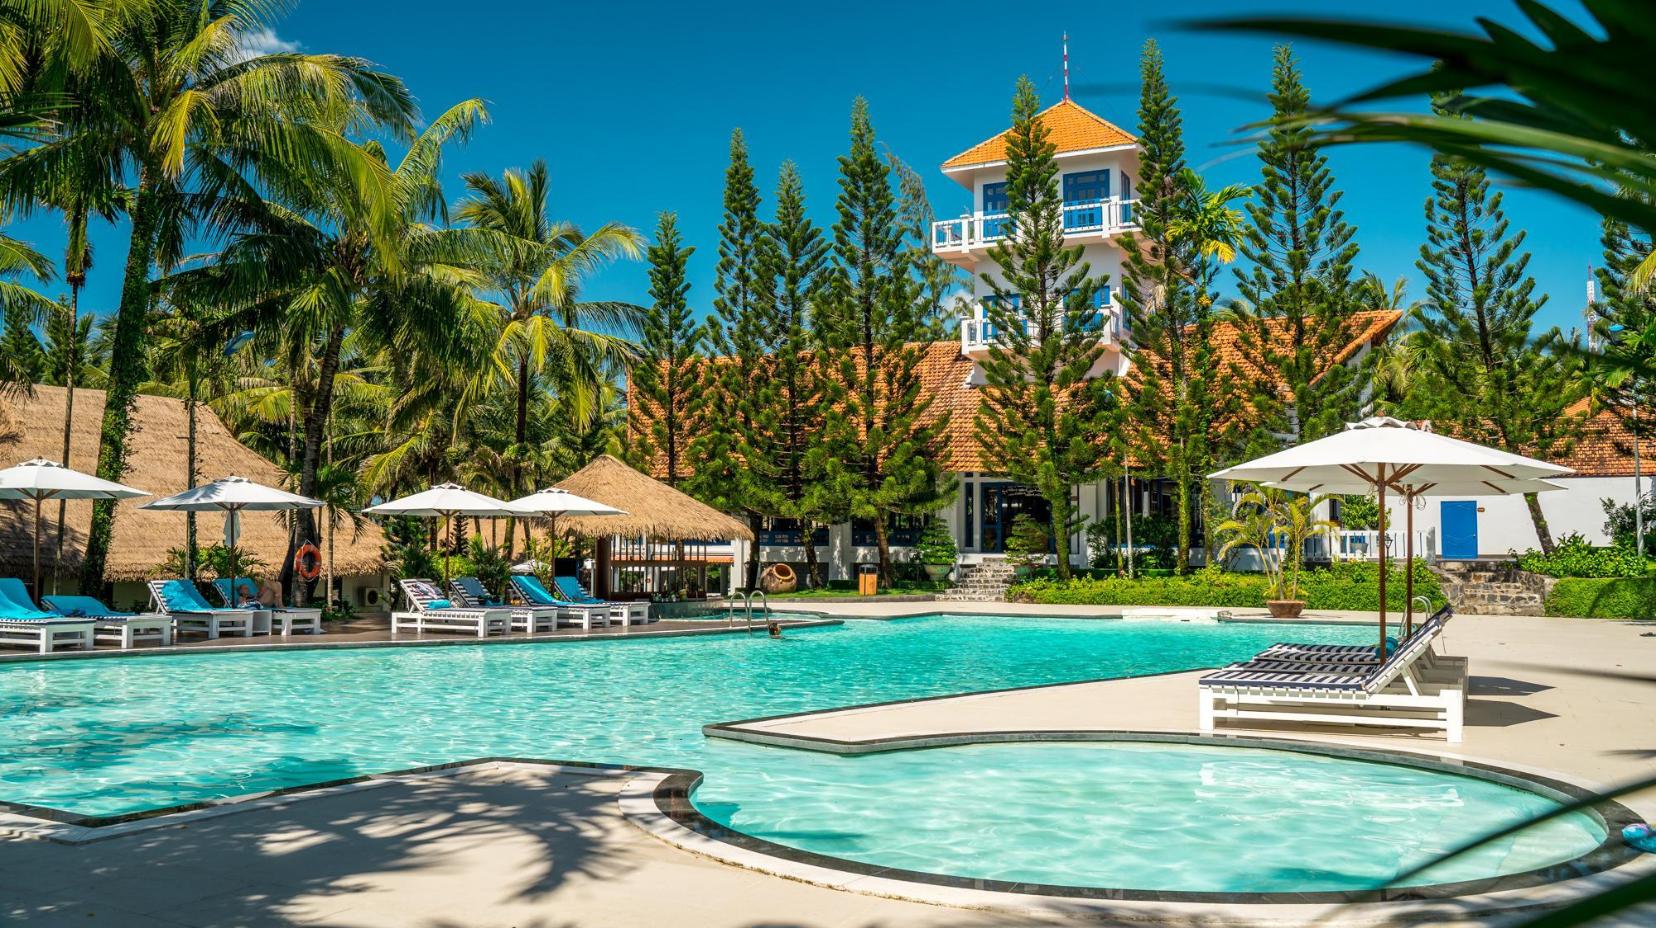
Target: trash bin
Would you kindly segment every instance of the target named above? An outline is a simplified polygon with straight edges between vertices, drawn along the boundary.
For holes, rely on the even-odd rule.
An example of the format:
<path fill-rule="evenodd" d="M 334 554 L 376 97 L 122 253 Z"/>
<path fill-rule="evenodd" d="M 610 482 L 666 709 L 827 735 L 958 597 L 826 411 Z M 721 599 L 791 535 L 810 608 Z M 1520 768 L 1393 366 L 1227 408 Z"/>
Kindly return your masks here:
<path fill-rule="evenodd" d="M 878 566 L 873 564 L 859 565 L 858 578 L 858 593 L 862 596 L 872 596 L 877 594 L 878 588 Z"/>

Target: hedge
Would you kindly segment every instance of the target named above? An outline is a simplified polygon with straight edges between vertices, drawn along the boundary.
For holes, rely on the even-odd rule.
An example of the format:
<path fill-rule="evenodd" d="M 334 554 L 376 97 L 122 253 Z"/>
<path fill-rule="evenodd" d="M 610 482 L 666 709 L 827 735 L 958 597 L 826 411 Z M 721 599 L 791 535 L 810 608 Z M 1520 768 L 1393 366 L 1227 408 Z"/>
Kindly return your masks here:
<path fill-rule="evenodd" d="M 1656 619 L 1656 578 L 1629 579 L 1625 578 L 1564 578 L 1558 580 L 1545 600 L 1545 613 L 1550 616 L 1624 619 Z"/>
<path fill-rule="evenodd" d="M 1128 579 L 1077 578 L 1066 584 L 1050 579 L 1037 579 L 1014 585 L 1008 592 L 1008 599 L 1044 604 L 1097 605 L 1147 605 L 1264 608 L 1266 583 L 1261 575 L 1226 572 L 1214 567 L 1183 577 Z M 1309 571 L 1302 578 L 1302 592 L 1309 609 L 1377 611 L 1379 607 L 1377 565 L 1371 563 L 1343 562 L 1328 567 Z M 1428 596 L 1434 608 L 1446 602 L 1438 582 L 1422 562 L 1415 562 L 1415 594 Z M 1406 606 L 1401 565 L 1393 565 L 1388 574 L 1388 608 L 1400 611 Z"/>

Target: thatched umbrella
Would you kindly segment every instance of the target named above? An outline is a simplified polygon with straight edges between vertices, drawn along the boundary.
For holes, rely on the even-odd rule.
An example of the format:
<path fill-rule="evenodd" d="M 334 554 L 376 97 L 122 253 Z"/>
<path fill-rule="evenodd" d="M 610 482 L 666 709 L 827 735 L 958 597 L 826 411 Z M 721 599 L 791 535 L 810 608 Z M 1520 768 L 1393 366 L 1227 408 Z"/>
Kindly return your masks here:
<path fill-rule="evenodd" d="M 163 497 L 186 489 L 190 483 L 185 463 L 191 419 L 180 399 L 142 395 L 135 398 L 127 469 L 122 481 Z M 105 566 L 105 580 L 140 581 L 158 576 L 178 538 L 176 514 L 139 508 L 137 500 L 119 501 Z M 0 429 L 9 418 L 13 434 L 0 433 L 0 456 L 9 461 L 40 457 L 58 460 L 62 454 L 66 389 L 36 384 L 32 393 L 0 396 Z M 209 407 L 196 406 L 196 473 L 237 474 L 270 486 L 280 486 L 288 475 L 280 468 L 237 441 Z M 42 561 L 54 564 L 53 571 L 73 572 L 83 560 L 93 507 L 70 505 L 60 529 L 49 514 Z M 70 465 L 89 470 L 97 459 L 105 394 L 100 389 L 76 388 Z M 243 554 L 277 566 L 289 555 L 290 528 L 277 514 L 243 514 L 238 547 Z M 366 522 L 359 530 L 342 534 L 335 549 L 339 575 L 375 575 L 384 571 L 384 538 L 379 526 Z M 0 503 L 0 570 L 28 571 L 33 534 L 30 520 L 19 506 Z"/>
<path fill-rule="evenodd" d="M 33 557 L 33 597 L 42 596 L 40 559 L 41 517 L 42 501 L 49 499 L 118 500 L 148 496 L 147 492 L 76 471 L 44 458 L 36 458 L 0 472 L 0 499 L 32 501 L 34 530 Z"/>
<path fill-rule="evenodd" d="M 610 455 L 601 455 L 579 471 L 555 485 L 560 489 L 623 510 L 624 514 L 599 516 L 571 516 L 564 520 L 566 526 L 579 534 L 634 536 L 670 541 L 717 539 L 754 540 L 754 534 L 746 524 L 695 499 L 665 483 L 651 478 Z"/>
<path fill-rule="evenodd" d="M 645 538 L 654 541 L 681 542 L 730 539 L 752 542 L 756 538 L 747 524 L 695 499 L 667 484 L 649 477 L 612 456 L 601 455 L 579 471 L 557 484 L 558 488 L 626 511 L 618 515 L 566 517 L 562 522 L 566 529 L 577 534 L 599 537 Z"/>

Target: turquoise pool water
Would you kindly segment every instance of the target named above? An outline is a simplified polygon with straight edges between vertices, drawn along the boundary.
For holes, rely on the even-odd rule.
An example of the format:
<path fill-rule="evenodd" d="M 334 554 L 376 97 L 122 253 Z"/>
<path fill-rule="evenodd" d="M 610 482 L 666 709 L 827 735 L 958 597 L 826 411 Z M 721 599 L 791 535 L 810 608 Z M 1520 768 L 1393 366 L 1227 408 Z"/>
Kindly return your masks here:
<path fill-rule="evenodd" d="M 187 655 L 0 665 L 0 798 L 88 814 L 116 814 L 368 773 L 495 755 L 686 767 L 707 773 L 697 803 L 759 836 L 814 849 L 825 824 L 867 833 L 826 836 L 840 855 L 875 861 L 890 853 L 947 873 L 982 865 L 1013 871 L 1070 856 L 1094 833 L 1084 815 L 1043 838 L 994 824 L 1050 798 L 1055 808 L 1089 809 L 1104 799 L 1055 788 L 1073 764 L 1093 783 L 1112 774 L 1105 753 L 1090 745 L 1073 754 L 997 754 L 990 747 L 842 759 L 705 739 L 704 723 L 932 695 L 1209 667 L 1245 657 L 1284 637 L 1346 644 L 1369 640 L 1368 628 L 1061 620 L 987 616 L 950 616 L 794 631 L 778 642 L 746 635 L 492 646 Z M 1450 803 L 1418 806 L 1416 813 L 1364 808 L 1378 832 L 1440 829 Z M 872 808 L 903 797 L 900 825 L 888 819 L 851 820 L 838 810 L 855 799 Z M 1455 821 L 1475 831 L 1490 825 L 1491 808 L 1479 805 Z M 784 811 L 779 796 L 809 796 L 814 782 L 827 789 L 802 810 Z M 1512 790 L 1503 795 L 1510 815 L 1522 812 L 1531 795 Z M 1407 860 L 1413 849 L 1387 844 L 1377 858 Z M 1310 772 L 1285 768 L 1276 783 L 1293 785 Z M 1293 818 L 1295 789 L 1289 789 L 1276 814 Z M 905 793 L 932 775 L 949 786 Z M 1296 885 L 1318 888 L 1326 883 L 1309 869 Z M 1297 859 L 1315 861 L 1325 848 L 1313 843 Z M 1574 846 L 1559 845 L 1554 860 L 1574 856 Z M 931 835 L 929 850 L 916 848 L 917 834 Z"/>
<path fill-rule="evenodd" d="M 1507 823 L 1551 810 L 1556 804 L 1540 795 L 1479 779 L 1400 766 L 1284 751 L 1223 746 L 1128 743 L 968 745 L 846 758 L 811 753 L 783 767 L 762 767 L 751 780 L 710 779 L 693 797 L 703 813 L 740 831 L 804 850 L 884 866 L 964 877 L 1076 886 L 1195 892 L 1295 892 L 1369 889 Z M 1415 884 L 1446 883 L 1538 869 L 1591 851 L 1604 839 L 1604 829 L 1588 815 L 1570 815 L 1480 849 L 1409 880 Z"/>

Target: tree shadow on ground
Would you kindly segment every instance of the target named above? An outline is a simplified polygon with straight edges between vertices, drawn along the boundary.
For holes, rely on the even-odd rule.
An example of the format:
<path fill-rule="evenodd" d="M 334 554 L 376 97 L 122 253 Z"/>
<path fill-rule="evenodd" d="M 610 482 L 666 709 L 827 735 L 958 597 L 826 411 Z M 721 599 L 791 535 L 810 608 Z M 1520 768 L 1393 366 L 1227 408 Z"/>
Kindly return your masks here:
<path fill-rule="evenodd" d="M 502 898 L 488 898 L 485 888 L 502 886 L 498 871 L 478 882 L 477 908 L 542 898 L 578 874 L 601 882 L 625 871 L 628 853 L 620 842 L 604 841 L 604 828 L 616 822 L 613 781 L 590 777 L 478 770 L 427 781 L 399 782 L 333 796 L 309 796 L 282 807 L 246 811 L 79 846 L 32 841 L 0 841 L 0 870 L 15 877 L 0 895 L 0 922 L 31 925 L 63 923 L 68 913 L 95 917 L 91 900 L 105 901 L 97 924 L 116 925 L 153 915 L 175 924 L 211 926 L 285 924 L 349 905 L 355 896 L 385 892 L 385 885 L 407 882 L 412 899 L 421 896 L 421 873 L 440 873 L 451 889 L 454 868 L 495 856 L 514 873 Z M 47 877 L 37 881 L 15 881 L 19 875 L 38 871 Z M 464 900 L 432 899 L 446 908 Z M 53 871 L 73 878 L 54 882 Z"/>

